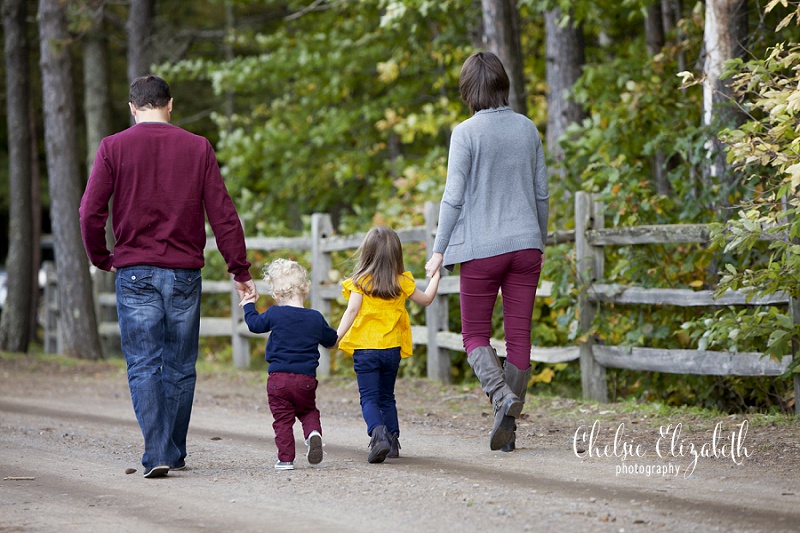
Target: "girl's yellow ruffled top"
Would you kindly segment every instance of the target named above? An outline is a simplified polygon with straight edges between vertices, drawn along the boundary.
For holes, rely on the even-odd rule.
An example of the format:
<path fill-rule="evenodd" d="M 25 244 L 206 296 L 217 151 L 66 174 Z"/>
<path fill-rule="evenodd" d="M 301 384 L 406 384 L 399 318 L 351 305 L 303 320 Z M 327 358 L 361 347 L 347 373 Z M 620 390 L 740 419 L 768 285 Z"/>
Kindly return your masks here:
<path fill-rule="evenodd" d="M 353 283 L 352 279 L 349 278 L 342 282 L 343 288 L 342 293 L 348 301 L 352 292 L 357 292 L 363 295 L 362 305 L 351 327 L 339 343 L 339 348 L 346 353 L 352 355 L 355 349 L 382 349 L 400 347 L 402 358 L 410 357 L 412 353 L 412 341 L 410 321 L 405 304 L 406 299 L 413 293 L 416 287 L 414 279 L 410 271 L 405 271 L 398 278 L 401 289 L 401 295 L 394 299 L 384 299 L 367 295 Z"/>

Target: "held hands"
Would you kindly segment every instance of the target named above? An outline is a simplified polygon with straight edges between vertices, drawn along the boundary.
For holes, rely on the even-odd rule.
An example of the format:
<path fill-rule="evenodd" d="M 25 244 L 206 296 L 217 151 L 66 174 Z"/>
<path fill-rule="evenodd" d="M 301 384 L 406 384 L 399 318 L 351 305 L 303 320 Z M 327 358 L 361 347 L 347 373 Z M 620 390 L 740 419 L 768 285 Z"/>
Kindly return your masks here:
<path fill-rule="evenodd" d="M 427 277 L 432 278 L 435 273 L 439 272 L 442 266 L 443 260 L 443 254 L 434 252 L 431 257 L 426 264 L 426 273 Z"/>
<path fill-rule="evenodd" d="M 246 297 L 240 301 L 238 305 L 243 308 L 246 304 L 251 303 L 255 304 L 258 298 L 254 298 Z"/>
<path fill-rule="evenodd" d="M 249 280 L 246 282 L 234 282 L 235 287 L 240 297 L 240 301 L 239 306 L 242 307 L 248 303 L 255 303 L 259 297 L 254 280 Z"/>

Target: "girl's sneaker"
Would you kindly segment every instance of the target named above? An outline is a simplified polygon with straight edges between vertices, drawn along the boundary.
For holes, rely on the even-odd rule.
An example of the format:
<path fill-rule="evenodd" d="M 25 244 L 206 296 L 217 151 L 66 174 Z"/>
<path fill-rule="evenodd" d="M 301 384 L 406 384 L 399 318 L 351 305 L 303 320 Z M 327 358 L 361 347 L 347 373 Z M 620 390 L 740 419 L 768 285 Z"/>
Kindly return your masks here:
<path fill-rule="evenodd" d="M 323 445 L 320 433 L 315 430 L 311 432 L 306 440 L 306 445 L 308 446 L 307 459 L 310 464 L 319 464 L 323 458 Z"/>
<path fill-rule="evenodd" d="M 293 462 L 287 462 L 279 461 L 273 466 L 277 470 L 293 470 L 294 466 Z"/>
<path fill-rule="evenodd" d="M 374 428 L 371 435 L 371 440 L 369 445 L 370 451 L 368 458 L 368 463 L 383 463 L 390 450 L 390 446 L 387 432 L 384 425 L 381 425 Z"/>

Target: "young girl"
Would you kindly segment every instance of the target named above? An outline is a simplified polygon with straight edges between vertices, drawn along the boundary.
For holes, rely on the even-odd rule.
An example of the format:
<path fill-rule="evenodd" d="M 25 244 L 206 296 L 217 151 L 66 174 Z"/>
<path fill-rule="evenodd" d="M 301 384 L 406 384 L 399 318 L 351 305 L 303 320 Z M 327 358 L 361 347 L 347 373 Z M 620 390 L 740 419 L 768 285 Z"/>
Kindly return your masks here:
<path fill-rule="evenodd" d="M 399 237 L 393 230 L 383 227 L 374 227 L 367 234 L 359 249 L 358 263 L 352 276 L 343 282 L 343 294 L 348 301 L 348 306 L 344 313 L 338 329 L 339 346 L 341 350 L 353 356 L 359 389 L 362 412 L 370 439 L 369 463 L 381 463 L 388 457 L 399 457 L 399 425 L 394 393 L 395 383 L 401 358 L 412 356 L 412 343 L 409 317 L 405 305 L 406 298 L 426 307 L 434 300 L 441 274 L 437 271 L 433 274 L 425 292 L 416 288 L 414 279 L 410 272 L 404 270 L 402 247 Z"/>
<path fill-rule="evenodd" d="M 293 427 L 296 418 L 301 421 L 305 442 L 308 448 L 307 459 L 310 464 L 319 464 L 323 459 L 320 414 L 315 404 L 317 383 L 316 372 L 320 357 L 318 346 L 333 347 L 337 340 L 337 332 L 330 327 L 320 312 L 303 307 L 310 286 L 307 271 L 296 262 L 279 258 L 263 269 L 264 279 L 269 285 L 276 304 L 260 315 L 255 308 L 253 298 L 242 300 L 247 325 L 252 333 L 271 332 L 267 342 L 265 359 L 269 363 L 267 389 L 269 406 L 273 417 L 273 426 L 279 461 L 274 465 L 277 470 L 290 470 L 294 468 L 295 446 Z"/>

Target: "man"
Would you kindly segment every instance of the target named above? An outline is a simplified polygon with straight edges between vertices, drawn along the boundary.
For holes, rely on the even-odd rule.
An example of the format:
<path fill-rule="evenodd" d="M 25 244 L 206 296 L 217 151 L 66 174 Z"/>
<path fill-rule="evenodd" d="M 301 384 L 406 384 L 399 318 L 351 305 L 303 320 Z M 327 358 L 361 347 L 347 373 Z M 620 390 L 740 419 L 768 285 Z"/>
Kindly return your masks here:
<path fill-rule="evenodd" d="M 117 310 L 132 402 L 146 445 L 142 460 L 145 478 L 160 477 L 185 467 L 186 441 L 196 380 L 201 296 L 200 268 L 204 265 L 203 249 L 206 243 L 205 222 L 206 214 L 241 299 L 259 297 L 249 271 L 243 232 L 233 203 L 222 180 L 210 141 L 169 124 L 173 103 L 167 82 L 157 76 L 143 76 L 131 82 L 129 107 L 136 124 L 122 132 L 102 139 L 80 207 L 80 221 L 84 245 L 91 262 L 102 270 L 116 272 Z M 107 249 L 105 231 L 111 198 L 115 244 L 113 253 Z"/>

